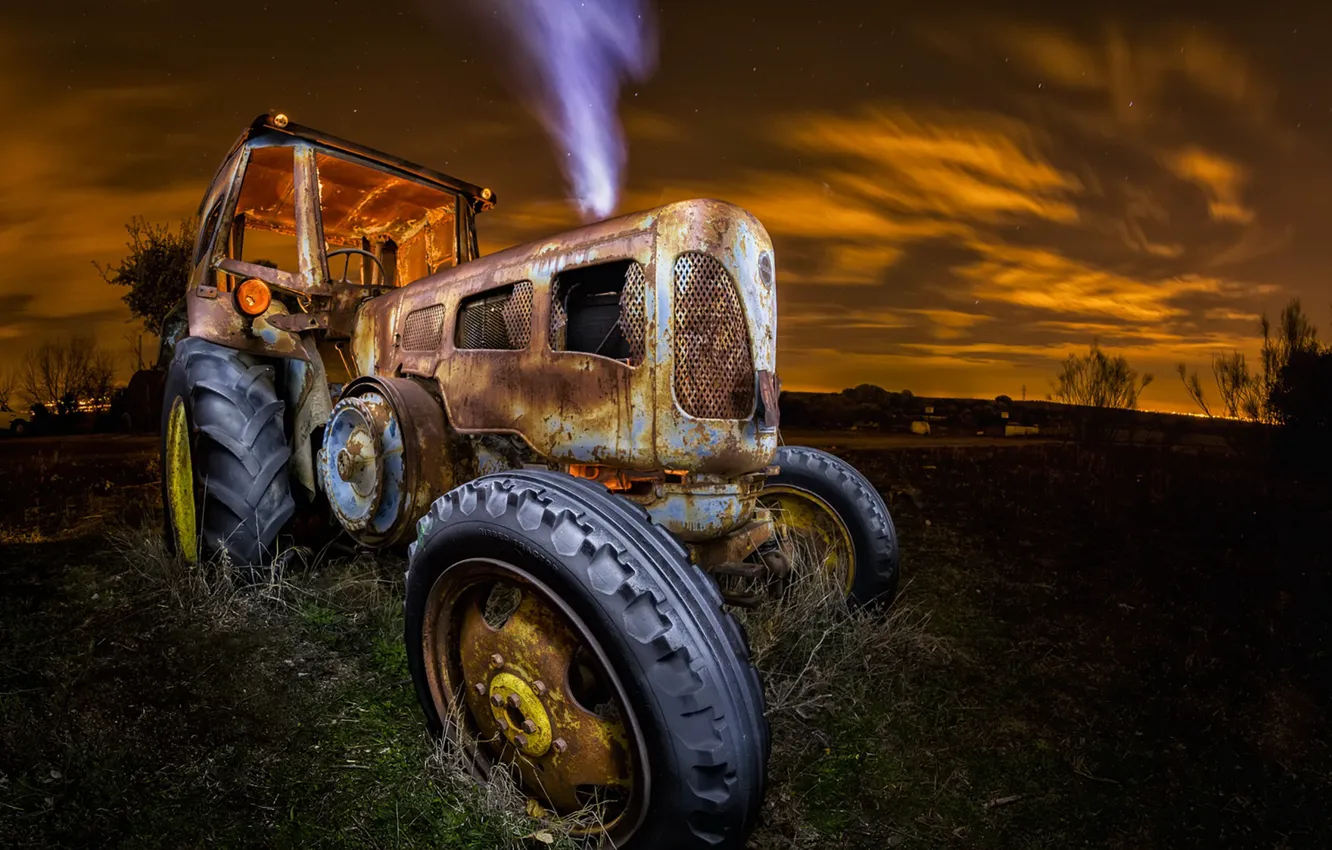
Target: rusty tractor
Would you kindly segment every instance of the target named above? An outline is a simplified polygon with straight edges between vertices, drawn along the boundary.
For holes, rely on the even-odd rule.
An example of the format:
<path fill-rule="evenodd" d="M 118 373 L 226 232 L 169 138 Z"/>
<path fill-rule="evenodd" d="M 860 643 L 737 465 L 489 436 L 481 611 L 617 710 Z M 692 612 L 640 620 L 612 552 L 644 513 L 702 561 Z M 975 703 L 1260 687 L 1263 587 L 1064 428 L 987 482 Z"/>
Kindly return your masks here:
<path fill-rule="evenodd" d="M 739 847 L 759 816 L 769 746 L 762 689 L 731 606 L 754 606 L 797 566 L 787 543 L 800 542 L 813 569 L 834 571 L 852 604 L 882 603 L 896 593 L 898 556 L 895 530 L 881 497 L 855 469 L 831 455 L 779 441 L 775 268 L 771 241 L 759 221 L 738 207 L 714 200 L 685 200 L 481 257 L 474 220 L 497 202 L 490 190 L 270 115 L 257 118 L 232 146 L 201 204 L 198 244 L 183 306 L 162 336 L 167 369 L 162 409 L 163 495 L 169 543 L 188 562 L 222 558 L 241 569 L 272 570 L 305 516 L 365 547 L 406 549 L 405 634 L 410 669 L 429 730 L 463 752 L 479 776 L 506 769 L 547 817 L 595 812 L 583 829 L 594 843 L 622 848 Z"/>

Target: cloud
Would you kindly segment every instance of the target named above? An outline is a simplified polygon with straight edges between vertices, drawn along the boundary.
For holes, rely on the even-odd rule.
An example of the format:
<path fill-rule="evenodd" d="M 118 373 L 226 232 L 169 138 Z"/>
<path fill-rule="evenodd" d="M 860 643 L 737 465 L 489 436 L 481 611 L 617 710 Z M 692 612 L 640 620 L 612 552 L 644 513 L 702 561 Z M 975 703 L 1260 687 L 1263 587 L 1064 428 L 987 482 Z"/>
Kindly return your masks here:
<path fill-rule="evenodd" d="M 1183 86 L 1236 108 L 1253 123 L 1263 123 L 1270 114 L 1274 100 L 1273 88 L 1255 69 L 1249 57 L 1218 33 L 1199 26 L 1156 26 L 1131 38 L 1116 25 L 1107 25 L 1098 39 L 1083 39 L 1056 27 L 995 22 L 978 27 L 970 39 L 934 39 L 955 55 L 964 47 L 973 59 L 978 45 L 990 45 L 989 55 L 1003 54 L 1042 86 L 1099 94 L 1107 113 L 1123 124 L 1140 125 L 1153 118 L 1174 89 Z"/>
<path fill-rule="evenodd" d="M 1204 317 L 1209 320 L 1216 321 L 1243 321 L 1256 327 L 1260 320 L 1260 314 L 1226 308 L 1211 308 L 1204 311 Z"/>
<path fill-rule="evenodd" d="M 959 220 L 975 219 L 991 221 L 1008 214 L 1029 215 L 1060 221 L 1076 221 L 1078 212 L 1064 197 L 1082 188 L 1076 178 L 1053 167 L 1038 154 L 1031 132 L 1022 125 L 993 116 L 955 115 L 931 119 L 912 115 L 899 108 L 878 107 L 853 116 L 806 115 L 783 121 L 788 145 L 807 153 L 847 158 L 856 164 L 856 170 L 825 172 L 827 181 L 854 195 L 903 212 L 940 215 Z"/>
<path fill-rule="evenodd" d="M 1198 294 L 1243 296 L 1252 293 L 1244 285 L 1212 277 L 1186 275 L 1165 279 L 1146 279 L 1130 276 L 1076 261 L 1051 248 L 1022 247 L 995 242 L 976 242 L 973 247 L 984 256 L 976 263 L 957 269 L 958 274 L 970 282 L 969 294 L 982 301 L 996 300 L 1055 313 L 1110 317 L 1128 322 L 1159 322 L 1184 315 L 1188 312 L 1176 302 L 1183 297 Z"/>
<path fill-rule="evenodd" d="M 918 309 L 913 312 L 929 320 L 929 333 L 936 339 L 943 340 L 962 339 L 971 335 L 970 329 L 995 320 L 992 316 L 946 309 Z"/>
<path fill-rule="evenodd" d="M 1209 211 L 1214 220 L 1236 222 L 1244 224 L 1251 223 L 1255 217 L 1253 211 L 1244 206 L 1240 198 L 1241 190 L 1248 178 L 1246 171 L 1238 164 L 1226 158 L 1197 146 L 1192 146 L 1162 155 L 1162 161 L 1178 178 L 1192 182 L 1202 189 L 1208 201 Z"/>
<path fill-rule="evenodd" d="M 179 101 L 183 89 L 173 86 L 87 88 L 44 97 L 19 85 L 25 75 L 14 72 L 12 51 L 0 49 L 0 113 L 25 116 L 0 137 L 0 197 L 5 198 L 5 226 L 0 228 L 0 264 L 6 271 L 6 298 L 17 305 L 0 320 L 0 336 L 16 342 L 0 350 L 0 368 L 12 366 L 22 354 L 19 339 L 29 343 L 58 333 L 91 332 L 118 354 L 121 333 L 130 317 L 121 300 L 124 290 L 101 283 L 91 263 L 113 261 L 124 253 L 125 225 L 134 215 L 167 222 L 193 213 L 203 193 L 204 180 L 177 178 L 172 163 L 185 139 L 157 131 L 149 120 Z"/>

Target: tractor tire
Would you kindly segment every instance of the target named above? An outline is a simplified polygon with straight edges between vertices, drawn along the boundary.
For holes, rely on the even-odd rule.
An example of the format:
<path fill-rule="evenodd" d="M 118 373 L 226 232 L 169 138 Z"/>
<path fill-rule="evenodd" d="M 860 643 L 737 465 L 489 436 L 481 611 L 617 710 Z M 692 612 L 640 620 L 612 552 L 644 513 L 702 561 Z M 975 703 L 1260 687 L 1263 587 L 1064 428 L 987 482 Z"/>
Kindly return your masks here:
<path fill-rule="evenodd" d="M 165 384 L 162 419 L 162 461 L 163 499 L 168 545 L 176 552 L 183 548 L 169 490 L 173 473 L 192 481 L 195 518 L 189 529 L 198 529 L 196 553 L 182 553 L 206 559 L 224 553 L 234 565 L 253 577 L 261 576 L 273 563 L 278 535 L 296 511 L 287 471 L 290 452 L 283 422 L 283 404 L 274 390 L 274 368 L 257 357 L 195 338 L 185 338 L 177 345 Z M 188 432 L 188 469 L 173 472 L 170 456 L 171 420 L 179 399 Z"/>
<path fill-rule="evenodd" d="M 899 581 L 899 550 L 896 530 L 890 514 L 880 494 L 859 471 L 837 456 L 811 448 L 795 446 L 780 446 L 772 462 L 781 468 L 777 474 L 768 478 L 759 498 L 761 504 L 779 492 L 794 495 L 833 513 L 850 545 L 853 557 L 847 588 L 848 603 L 854 608 L 870 606 L 887 606 L 896 597 Z"/>
<path fill-rule="evenodd" d="M 639 506 L 593 483 L 545 470 L 518 470 L 483 476 L 442 496 L 419 522 L 417 540 L 410 547 L 405 606 L 405 633 L 409 667 L 429 730 L 471 750 L 474 761 L 484 735 L 460 736 L 457 723 L 445 724 L 442 711 L 454 718 L 477 691 L 469 722 L 478 724 L 486 706 L 484 687 L 492 671 L 468 679 L 464 662 L 456 679 L 437 672 L 441 634 L 454 634 L 439 623 L 467 619 L 469 608 L 437 601 L 469 570 L 491 564 L 517 565 L 559 601 L 548 603 L 577 619 L 608 667 L 630 713 L 650 778 L 632 818 L 624 815 L 599 834 L 601 846 L 637 850 L 741 848 L 759 816 L 770 746 L 762 688 L 740 624 L 725 610 L 715 582 L 690 563 L 683 547 Z M 521 671 L 528 662 L 473 647 L 472 653 Z M 542 765 L 543 789 L 560 780 L 561 762 Z M 539 643 L 548 653 L 562 641 L 548 634 Z M 469 647 L 465 626 L 450 641 Z M 580 729 L 552 722 L 552 729 L 569 729 L 573 741 Z M 558 680 L 573 680 L 572 667 Z M 476 630 L 485 637 L 504 633 Z"/>

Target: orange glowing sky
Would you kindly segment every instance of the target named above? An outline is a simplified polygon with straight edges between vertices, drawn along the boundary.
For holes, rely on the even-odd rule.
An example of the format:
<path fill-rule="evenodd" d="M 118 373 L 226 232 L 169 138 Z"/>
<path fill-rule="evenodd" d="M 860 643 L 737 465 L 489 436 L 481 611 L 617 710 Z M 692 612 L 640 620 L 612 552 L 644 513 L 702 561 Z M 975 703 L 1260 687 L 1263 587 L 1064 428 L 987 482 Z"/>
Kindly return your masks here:
<path fill-rule="evenodd" d="M 1163 3 L 1067 4 L 1063 11 L 1032 11 L 1053 4 L 1013 3 L 1000 15 L 988 4 L 724 3 L 677 0 L 664 5 L 660 67 L 651 82 L 625 92 L 623 112 L 631 145 L 625 212 L 689 196 L 720 197 L 748 207 L 776 238 L 780 291 L 780 368 L 787 389 L 836 389 L 864 382 L 931 395 L 1046 395 L 1058 359 L 1097 338 L 1158 379 L 1143 395 L 1146 407 L 1188 409 L 1173 364 L 1205 365 L 1217 350 L 1255 351 L 1257 318 L 1298 294 L 1318 323 L 1327 327 L 1332 239 L 1323 234 L 1332 204 L 1332 69 L 1325 57 L 1332 21 L 1312 5 L 1209 5 L 1206 18 L 1162 12 Z M 218 160 L 247 121 L 269 109 L 494 188 L 501 204 L 480 221 L 487 251 L 575 223 L 551 149 L 536 123 L 506 94 L 490 55 L 421 10 L 430 0 L 382 0 L 368 17 L 360 4 L 261 2 L 184 4 L 153 0 L 25 4 L 0 21 L 0 290 L 0 368 L 12 367 L 27 346 L 51 334 L 87 330 L 120 353 L 128 314 L 91 265 L 117 259 L 131 215 L 167 222 L 192 213 Z"/>

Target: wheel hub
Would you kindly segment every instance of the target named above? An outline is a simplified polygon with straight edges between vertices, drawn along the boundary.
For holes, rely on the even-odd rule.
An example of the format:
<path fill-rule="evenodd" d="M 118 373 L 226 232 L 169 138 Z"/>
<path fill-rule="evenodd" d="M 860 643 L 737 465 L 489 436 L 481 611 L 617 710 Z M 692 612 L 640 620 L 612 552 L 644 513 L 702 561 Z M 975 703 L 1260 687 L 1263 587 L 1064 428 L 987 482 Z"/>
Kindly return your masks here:
<path fill-rule="evenodd" d="M 559 607 L 528 588 L 499 583 L 473 588 L 456 609 L 460 620 L 452 637 L 458 676 L 450 686 L 463 696 L 462 706 L 470 718 L 477 743 L 503 762 L 513 763 L 521 776 L 523 787 L 559 813 L 575 813 L 590 803 L 625 798 L 633 792 L 636 760 L 614 685 L 607 682 L 600 663 L 587 655 L 587 644 Z M 496 594 L 510 593 L 507 615 L 496 619 L 493 611 Z M 436 652 L 448 653 L 448 648 L 437 646 Z"/>
<path fill-rule="evenodd" d="M 507 672 L 500 672 L 490 681 L 489 692 L 492 714 L 498 727 L 507 740 L 527 756 L 540 757 L 550 750 L 553 740 L 551 719 L 544 707 L 534 685 L 538 685 L 545 691 L 544 682 L 529 683 L 518 676 Z"/>
<path fill-rule="evenodd" d="M 319 456 L 319 463 L 323 487 L 333 513 L 345 529 L 361 536 L 383 534 L 397 522 L 403 501 L 404 445 L 400 427 L 392 407 L 382 395 L 371 391 L 360 395 L 340 400 L 333 408 Z"/>
<path fill-rule="evenodd" d="M 784 485 L 770 485 L 760 494 L 759 503 L 773 512 L 777 542 L 787 550 L 782 556 L 793 564 L 802 562 L 826 571 L 840 580 L 849 594 L 854 584 L 856 565 L 855 551 L 848 528 L 834 509 L 818 496 L 803 489 Z"/>

